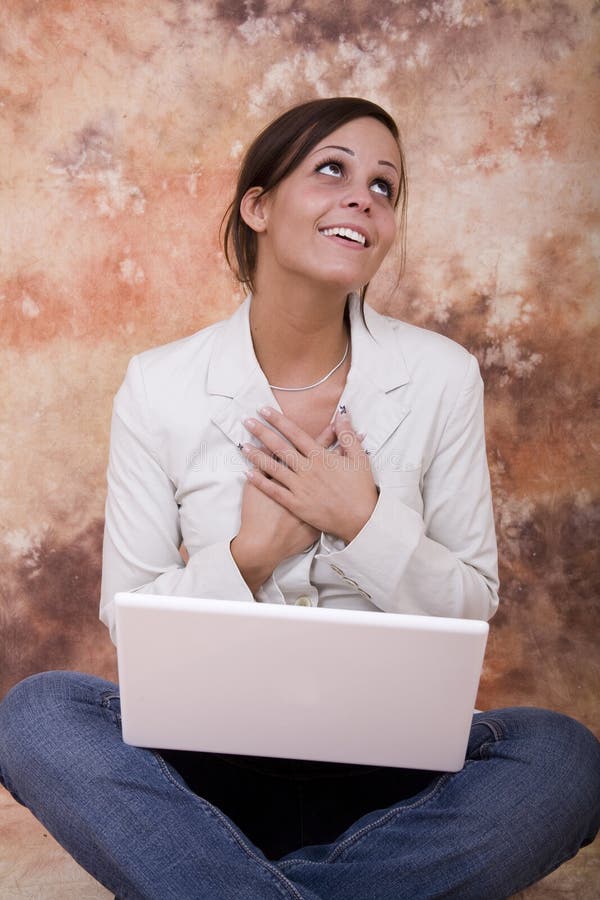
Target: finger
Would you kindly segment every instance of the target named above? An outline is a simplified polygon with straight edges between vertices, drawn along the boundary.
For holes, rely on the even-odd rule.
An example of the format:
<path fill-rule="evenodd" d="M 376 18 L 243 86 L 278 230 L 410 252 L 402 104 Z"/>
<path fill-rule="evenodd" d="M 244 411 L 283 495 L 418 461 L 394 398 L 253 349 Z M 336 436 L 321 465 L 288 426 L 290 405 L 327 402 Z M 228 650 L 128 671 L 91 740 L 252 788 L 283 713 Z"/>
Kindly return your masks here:
<path fill-rule="evenodd" d="M 291 491 L 275 480 L 271 480 L 262 472 L 258 469 L 251 469 L 245 473 L 247 480 L 254 486 L 267 496 L 289 511 L 295 514 L 293 507 L 294 503 L 294 497 Z"/>
<path fill-rule="evenodd" d="M 333 427 L 333 431 L 334 437 L 332 443 L 325 448 L 330 451 L 339 455 L 342 455 L 342 448 L 338 440 L 337 435 Z M 366 432 L 362 432 L 356 435 L 358 441 L 362 444 L 362 442 L 366 436 Z"/>
<path fill-rule="evenodd" d="M 329 448 L 337 441 L 337 436 L 332 422 L 330 422 L 316 438 L 316 442 L 320 447 Z"/>
<path fill-rule="evenodd" d="M 268 454 L 249 443 L 242 444 L 242 451 L 245 457 L 259 470 L 266 476 L 276 480 L 281 484 L 286 485 L 290 482 L 292 474 L 291 470 L 284 464 Z"/>
<path fill-rule="evenodd" d="M 282 434 L 300 453 L 307 457 L 317 449 L 317 442 L 293 421 L 271 407 L 264 407 L 259 410 L 260 415 Z"/>
<path fill-rule="evenodd" d="M 345 412 L 338 412 L 335 417 L 334 424 L 339 446 L 343 455 L 352 456 L 366 455 L 361 443 L 361 438 L 354 429 L 349 415 Z"/>
<path fill-rule="evenodd" d="M 249 432 L 258 438 L 263 446 L 271 454 L 286 465 L 289 469 L 296 470 L 298 463 L 298 455 L 294 447 L 278 433 L 258 420 L 253 418 L 247 418 L 242 422 Z"/>

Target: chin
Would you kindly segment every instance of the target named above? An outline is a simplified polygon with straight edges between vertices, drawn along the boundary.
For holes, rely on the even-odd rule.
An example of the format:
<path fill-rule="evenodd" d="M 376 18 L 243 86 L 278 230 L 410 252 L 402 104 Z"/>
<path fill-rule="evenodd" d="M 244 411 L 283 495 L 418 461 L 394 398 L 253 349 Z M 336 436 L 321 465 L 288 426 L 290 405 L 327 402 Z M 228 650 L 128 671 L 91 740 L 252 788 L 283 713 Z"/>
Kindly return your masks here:
<path fill-rule="evenodd" d="M 354 278 L 349 277 L 348 272 L 341 273 L 339 272 L 334 272 L 329 275 L 323 275 L 321 279 L 322 282 L 342 291 L 347 294 L 353 292 L 359 292 L 365 284 L 367 284 L 371 276 L 362 273 Z"/>

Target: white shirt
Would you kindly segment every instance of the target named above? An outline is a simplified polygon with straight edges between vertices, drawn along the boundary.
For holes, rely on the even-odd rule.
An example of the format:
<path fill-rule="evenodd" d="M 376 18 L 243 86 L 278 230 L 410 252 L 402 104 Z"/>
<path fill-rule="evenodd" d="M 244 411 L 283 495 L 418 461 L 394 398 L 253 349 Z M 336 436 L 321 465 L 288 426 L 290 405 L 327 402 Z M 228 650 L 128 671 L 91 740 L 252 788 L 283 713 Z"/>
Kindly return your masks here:
<path fill-rule="evenodd" d="M 250 296 L 233 316 L 193 335 L 133 357 L 114 402 L 109 463 L 100 615 L 115 641 L 113 597 L 117 591 L 142 591 L 158 594 L 339 607 L 470 618 L 490 619 L 498 605 L 497 555 L 483 423 L 483 387 L 476 359 L 447 337 L 380 315 L 365 305 L 368 329 L 362 321 L 357 296 L 350 299 L 352 362 L 340 403 L 346 406 L 355 430 L 367 434 L 362 445 L 369 453 L 373 474 L 380 491 L 376 508 L 362 530 L 349 544 L 327 533 L 307 551 L 283 561 L 253 597 L 230 554 L 230 542 L 239 530 L 242 493 L 248 464 L 238 446 L 253 439 L 241 423 L 265 404 L 279 408 L 254 354 L 249 325 Z M 190 556 L 186 566 L 179 552 L 182 540 Z"/>

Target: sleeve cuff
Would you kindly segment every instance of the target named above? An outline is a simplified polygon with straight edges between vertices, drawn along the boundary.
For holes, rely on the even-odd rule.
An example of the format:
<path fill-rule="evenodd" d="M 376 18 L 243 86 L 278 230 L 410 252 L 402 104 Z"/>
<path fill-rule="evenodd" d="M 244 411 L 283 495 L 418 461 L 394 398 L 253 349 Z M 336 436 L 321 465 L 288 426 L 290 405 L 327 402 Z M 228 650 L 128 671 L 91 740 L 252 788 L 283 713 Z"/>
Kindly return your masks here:
<path fill-rule="evenodd" d="M 231 553 L 229 540 L 225 540 L 206 548 L 190 557 L 187 567 L 192 575 L 192 583 L 196 585 L 193 596 L 202 596 L 213 599 L 224 599 L 253 602 L 254 597 L 239 570 Z M 206 559 L 208 554 L 210 562 Z"/>
<path fill-rule="evenodd" d="M 338 538 L 327 534 L 322 535 L 317 558 L 329 565 L 333 573 L 344 583 L 382 609 L 391 609 L 391 595 L 423 534 L 424 524 L 419 514 L 394 496 L 394 488 L 382 487 L 377 504 L 369 520 L 351 542 L 347 544 Z"/>

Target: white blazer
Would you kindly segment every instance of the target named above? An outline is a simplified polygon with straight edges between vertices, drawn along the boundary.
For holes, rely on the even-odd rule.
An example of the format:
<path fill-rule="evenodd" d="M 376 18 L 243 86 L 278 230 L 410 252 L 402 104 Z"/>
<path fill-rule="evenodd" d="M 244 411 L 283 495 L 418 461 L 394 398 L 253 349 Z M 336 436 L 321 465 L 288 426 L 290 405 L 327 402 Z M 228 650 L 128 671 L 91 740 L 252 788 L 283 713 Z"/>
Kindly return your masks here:
<path fill-rule="evenodd" d="M 488 619 L 498 607 L 497 555 L 484 434 L 482 381 L 475 358 L 453 341 L 438 334 L 380 315 L 365 305 L 367 329 L 362 321 L 357 296 L 350 299 L 352 362 L 342 397 L 357 432 L 362 432 L 380 494 L 372 517 L 349 545 L 327 533 L 307 551 L 283 561 L 253 598 L 230 553 L 230 542 L 239 530 L 241 501 L 247 463 L 238 446 L 253 439 L 241 422 L 266 404 L 279 408 L 254 354 L 249 325 L 250 296 L 232 316 L 193 335 L 134 357 L 115 399 L 111 433 L 100 615 L 115 641 L 113 598 L 117 590 L 240 600 L 373 609 L 394 612 Z M 179 552 L 182 540 L 190 556 L 186 566 Z"/>

